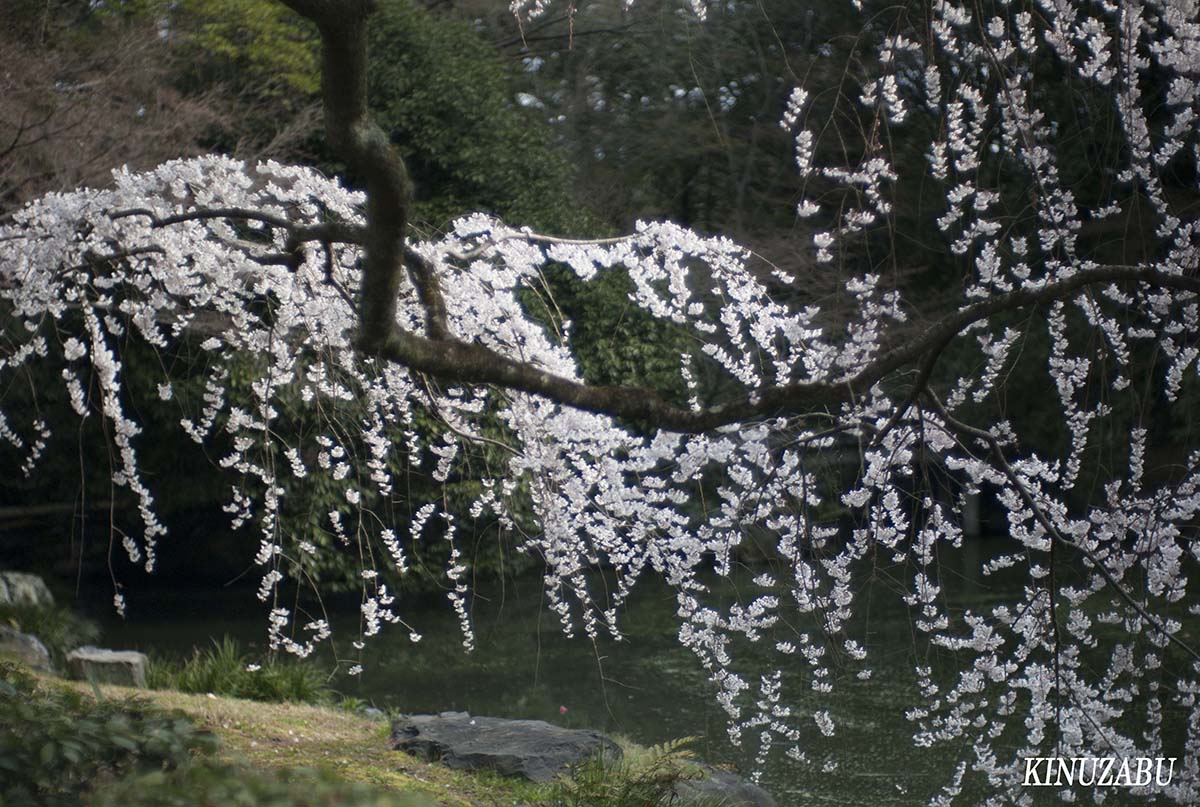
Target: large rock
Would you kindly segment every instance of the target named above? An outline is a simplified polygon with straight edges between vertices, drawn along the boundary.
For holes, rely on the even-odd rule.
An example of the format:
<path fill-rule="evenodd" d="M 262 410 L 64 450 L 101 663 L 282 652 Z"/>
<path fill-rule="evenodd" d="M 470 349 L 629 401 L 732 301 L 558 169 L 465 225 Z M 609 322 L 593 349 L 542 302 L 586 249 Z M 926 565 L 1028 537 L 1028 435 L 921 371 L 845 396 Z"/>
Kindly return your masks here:
<path fill-rule="evenodd" d="M 44 644 L 35 636 L 28 634 L 22 633 L 6 625 L 0 625 L 0 657 L 12 658 L 34 669 L 45 671 L 52 671 L 53 667 L 50 655 Z"/>
<path fill-rule="evenodd" d="M 603 754 L 606 759 L 620 760 L 621 749 L 610 739 L 595 731 L 566 729 L 537 720 L 515 720 L 487 717 L 474 717 L 464 712 L 446 712 L 438 715 L 419 715 L 403 717 L 392 724 L 392 748 L 417 755 L 428 761 L 440 760 L 451 768 L 467 770 L 489 769 L 506 776 L 522 777 L 535 782 L 544 782 L 568 771 L 570 767 Z"/>
<path fill-rule="evenodd" d="M 146 668 L 148 660 L 145 654 L 134 651 L 119 651 L 88 646 L 84 646 L 71 651 L 67 656 L 67 664 L 73 678 L 101 683 L 140 688 L 146 688 Z"/>
<path fill-rule="evenodd" d="M 49 589 L 43 579 L 36 575 L 22 572 L 4 571 L 0 573 L 0 605 L 29 605 L 43 607 L 54 605 L 54 599 Z"/>
<path fill-rule="evenodd" d="M 674 802 L 680 805 L 701 804 L 707 807 L 775 807 L 775 800 L 766 790 L 741 778 L 737 774 L 704 765 L 705 778 L 688 779 L 679 781 L 673 788 Z"/>

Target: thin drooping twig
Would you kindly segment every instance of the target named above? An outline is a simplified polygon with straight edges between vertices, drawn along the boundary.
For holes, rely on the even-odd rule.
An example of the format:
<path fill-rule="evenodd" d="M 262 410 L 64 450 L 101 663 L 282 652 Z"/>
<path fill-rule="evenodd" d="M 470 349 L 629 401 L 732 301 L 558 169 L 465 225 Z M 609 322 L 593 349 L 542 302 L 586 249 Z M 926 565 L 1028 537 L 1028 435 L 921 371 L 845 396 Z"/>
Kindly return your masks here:
<path fill-rule="evenodd" d="M 875 433 L 872 440 L 873 444 L 878 444 L 891 430 L 903 416 L 916 402 L 925 390 L 939 357 L 953 337 L 948 337 L 942 342 L 933 346 L 923 357 L 918 368 L 916 377 L 904 402 L 896 408 L 892 415 L 882 428 Z"/>

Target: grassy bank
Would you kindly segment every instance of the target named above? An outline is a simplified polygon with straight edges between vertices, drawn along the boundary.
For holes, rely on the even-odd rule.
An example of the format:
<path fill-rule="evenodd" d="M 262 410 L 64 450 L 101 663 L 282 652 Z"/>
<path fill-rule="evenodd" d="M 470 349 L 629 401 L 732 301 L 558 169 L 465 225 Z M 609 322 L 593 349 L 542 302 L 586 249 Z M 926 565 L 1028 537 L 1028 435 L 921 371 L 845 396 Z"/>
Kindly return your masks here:
<path fill-rule="evenodd" d="M 439 804 L 456 807 L 507 807 L 549 800 L 551 788 L 485 773 L 462 773 L 388 748 L 389 723 L 332 707 L 273 703 L 162 690 L 137 690 L 111 686 L 100 686 L 102 697 L 118 699 L 136 696 L 166 710 L 178 710 L 189 716 L 199 727 L 213 733 L 221 743 L 216 756 L 226 762 L 245 765 L 266 772 L 308 767 L 324 770 L 345 781 L 381 787 L 391 791 L 423 793 Z M 80 682 L 53 682 L 88 694 L 92 686 Z"/>
<path fill-rule="evenodd" d="M 12 664 L 0 664 L 0 723 L 0 765 L 27 781 L 20 792 L 0 787 L 0 805 L 36 804 L 145 805 L 253 805 L 332 804 L 419 807 L 510 807 L 524 804 L 539 807 L 660 807 L 668 803 L 673 782 L 697 775 L 697 768 L 675 747 L 647 749 L 624 743 L 625 762 L 607 768 L 592 763 L 577 770 L 574 779 L 539 785 L 486 772 L 463 773 L 389 749 L 390 722 L 332 706 L 266 702 L 169 690 L 140 690 L 36 676 Z"/>

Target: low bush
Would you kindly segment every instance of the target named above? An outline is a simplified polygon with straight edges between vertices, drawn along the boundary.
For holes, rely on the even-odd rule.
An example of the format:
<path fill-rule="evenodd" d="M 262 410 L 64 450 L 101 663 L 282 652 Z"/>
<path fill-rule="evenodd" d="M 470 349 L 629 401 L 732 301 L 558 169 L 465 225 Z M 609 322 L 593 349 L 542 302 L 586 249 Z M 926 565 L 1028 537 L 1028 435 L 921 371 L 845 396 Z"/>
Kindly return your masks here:
<path fill-rule="evenodd" d="M 82 796 L 99 782 L 142 771 L 159 771 L 186 764 L 196 752 L 212 752 L 216 746 L 215 737 L 199 729 L 182 713 L 165 711 L 134 698 L 115 700 L 93 697 L 59 685 L 43 685 L 18 665 L 0 661 L 0 803 L 6 807 L 22 805 L 78 805 Z"/>
<path fill-rule="evenodd" d="M 332 702 L 333 696 L 326 675 L 312 662 L 302 662 L 292 659 L 269 658 L 260 664 L 252 664 L 250 655 L 232 638 L 226 636 L 206 649 L 195 649 L 191 656 L 181 661 L 153 657 L 147 673 L 147 684 L 153 689 L 172 689 L 188 693 L 217 695 L 263 701 L 320 704 Z"/>

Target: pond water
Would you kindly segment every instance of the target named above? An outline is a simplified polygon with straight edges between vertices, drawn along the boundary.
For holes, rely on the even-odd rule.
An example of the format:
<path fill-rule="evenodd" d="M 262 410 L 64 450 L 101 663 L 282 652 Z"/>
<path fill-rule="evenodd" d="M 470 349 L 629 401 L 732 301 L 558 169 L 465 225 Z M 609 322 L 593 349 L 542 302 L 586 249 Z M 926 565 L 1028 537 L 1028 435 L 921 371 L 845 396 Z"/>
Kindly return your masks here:
<path fill-rule="evenodd" d="M 362 679 L 336 678 L 337 691 L 409 713 L 465 710 L 474 714 L 540 719 L 562 725 L 620 733 L 644 745 L 695 736 L 694 750 L 705 759 L 750 770 L 751 760 L 727 741 L 724 719 L 697 658 L 677 643 L 673 599 L 666 587 L 646 581 L 623 614 L 626 641 L 592 643 L 585 638 L 564 639 L 557 619 L 544 605 L 539 580 L 534 576 L 476 596 L 472 608 L 478 648 L 470 655 L 464 654 L 457 620 L 445 600 L 435 598 L 400 612 L 425 637 L 418 644 L 410 643 L 407 630 L 390 630 L 368 642 Z M 866 683 L 846 674 L 832 696 L 841 717 L 836 736 L 811 753 L 817 764 L 800 767 L 775 754 L 761 779 L 783 807 L 822 805 L 922 805 L 946 780 L 965 747 L 935 751 L 914 749 L 903 712 L 916 702 L 911 659 L 920 643 L 906 610 L 881 574 L 863 591 L 859 626 L 871 646 L 874 674 Z M 113 645 L 180 653 L 227 633 L 253 645 L 265 636 L 265 609 L 247 592 L 200 595 L 128 588 L 130 616 L 126 622 L 106 626 L 105 639 Z M 943 579 L 958 604 L 977 606 L 1002 595 L 944 567 Z M 346 659 L 355 656 L 349 641 L 358 634 L 352 614 L 333 622 L 344 629 L 338 648 Z M 737 597 L 736 580 L 717 590 L 718 598 Z M 821 771 L 828 753 L 838 761 L 835 771 Z"/>

